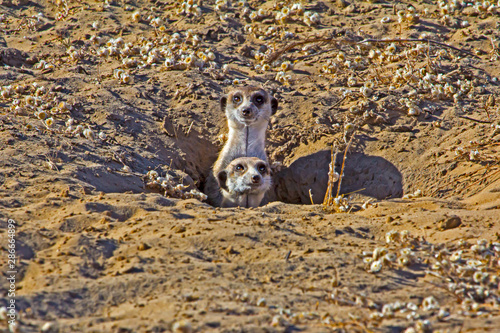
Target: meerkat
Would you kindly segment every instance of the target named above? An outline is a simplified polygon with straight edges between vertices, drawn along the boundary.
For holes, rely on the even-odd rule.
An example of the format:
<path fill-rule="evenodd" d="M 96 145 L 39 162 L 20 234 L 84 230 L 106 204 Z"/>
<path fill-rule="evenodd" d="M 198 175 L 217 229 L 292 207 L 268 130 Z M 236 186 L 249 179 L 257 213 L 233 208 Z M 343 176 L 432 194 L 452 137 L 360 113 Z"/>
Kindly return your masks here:
<path fill-rule="evenodd" d="M 232 161 L 225 169 L 218 172 L 217 179 L 219 185 L 222 193 L 222 198 L 221 207 L 258 207 L 262 201 L 265 194 L 269 189 L 271 185 L 270 169 L 267 162 L 256 157 L 241 157 Z"/>
<path fill-rule="evenodd" d="M 266 132 L 270 117 L 277 111 L 278 105 L 278 100 L 261 88 L 249 86 L 234 89 L 220 99 L 220 105 L 226 116 L 229 130 L 228 139 L 220 153 L 212 169 L 212 173 L 207 182 L 209 202 L 215 205 L 220 205 L 221 194 L 216 181 L 218 173 L 225 169 L 234 159 L 242 157 L 256 157 L 266 162 L 268 161 L 265 149 Z"/>

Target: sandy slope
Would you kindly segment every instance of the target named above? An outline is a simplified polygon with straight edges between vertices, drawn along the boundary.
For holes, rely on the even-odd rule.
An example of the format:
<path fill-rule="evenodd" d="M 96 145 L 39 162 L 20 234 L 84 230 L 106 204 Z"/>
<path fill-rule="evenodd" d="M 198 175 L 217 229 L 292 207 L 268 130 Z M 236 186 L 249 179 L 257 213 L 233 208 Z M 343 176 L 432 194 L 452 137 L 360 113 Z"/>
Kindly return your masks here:
<path fill-rule="evenodd" d="M 471 7 L 449 9 L 449 16 L 435 4 L 415 3 L 420 20 L 409 18 L 399 25 L 397 12 L 412 16 L 412 9 L 400 2 L 369 2 L 319 1 L 306 5 L 304 10 L 320 14 L 320 24 L 307 26 L 303 13 L 292 13 L 284 25 L 274 22 L 275 2 L 251 1 L 239 8 L 236 3 L 215 13 L 215 1 L 200 1 L 201 17 L 175 14 L 181 3 L 165 1 L 67 1 L 2 1 L 0 75 L 3 94 L 0 103 L 0 242 L 6 250 L 8 218 L 17 221 L 19 330 L 25 332 L 53 331 L 68 332 L 110 332 L 217 331 L 400 332 L 412 327 L 418 332 L 494 332 L 499 325 L 499 243 L 500 189 L 498 127 L 498 14 Z M 182 184 L 203 190 L 205 179 L 220 147 L 225 121 L 217 100 L 235 84 L 261 85 L 272 92 L 281 105 L 268 130 L 268 150 L 271 161 L 283 163 L 275 171 L 267 205 L 256 209 L 219 209 L 193 199 L 167 197 L 145 188 L 144 175 L 152 169 Z M 346 161 L 341 191 L 349 201 L 349 213 L 336 213 L 334 207 L 320 206 L 327 187 L 331 147 L 338 151 L 335 169 L 340 172 L 346 142 L 354 135 Z M 166 67 L 164 54 L 148 65 L 147 58 L 164 46 L 178 54 L 177 44 L 184 53 L 213 52 L 216 63 L 199 68 Z M 322 35 L 322 41 L 297 45 L 286 52 L 266 72 L 256 67 L 255 52 L 302 41 Z M 426 38 L 451 45 L 462 51 L 435 44 L 410 42 L 394 44 L 356 44 L 365 38 Z M 244 8 L 269 10 L 270 15 L 252 23 Z M 295 64 L 281 83 L 277 75 L 287 59 Z M 0 304 L 7 305 L 7 282 L 2 279 Z M 379 272 L 367 258 L 381 259 L 388 252 Z M 99 56 L 108 43 L 119 54 Z M 406 97 L 420 115 L 410 116 Z M 53 120 L 48 124 L 39 118 L 42 111 Z M 449 85 L 455 93 L 434 91 Z M 422 86 L 426 73 L 436 76 Z M 133 12 L 140 11 L 141 20 L 133 21 Z M 130 80 L 123 79 L 117 69 L 129 74 Z M 408 76 L 397 81 L 398 70 Z M 188 29 L 201 38 L 196 43 Z M 125 57 L 136 65 L 123 65 Z M 362 86 L 372 89 L 364 96 Z M 463 87 L 461 97 L 452 96 Z M 179 32 L 179 42 L 170 41 Z"/>

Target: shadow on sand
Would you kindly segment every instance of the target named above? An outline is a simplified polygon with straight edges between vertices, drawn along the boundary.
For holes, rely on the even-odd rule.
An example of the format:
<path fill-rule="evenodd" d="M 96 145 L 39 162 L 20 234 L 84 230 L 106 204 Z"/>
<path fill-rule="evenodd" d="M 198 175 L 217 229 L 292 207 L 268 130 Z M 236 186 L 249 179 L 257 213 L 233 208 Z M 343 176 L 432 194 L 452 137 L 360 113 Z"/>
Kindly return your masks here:
<path fill-rule="evenodd" d="M 322 203 L 328 185 L 328 172 L 331 155 L 330 151 L 325 150 L 297 159 L 287 168 L 274 175 L 273 180 L 273 186 L 268 195 L 269 201 L 280 201 L 297 204 L 310 204 L 309 189 L 311 189 L 315 205 Z M 355 192 L 360 195 L 379 199 L 401 197 L 403 193 L 402 176 L 398 169 L 390 162 L 381 157 L 367 155 L 360 153 L 352 153 L 347 156 L 345 165 L 340 194 Z M 335 170 L 340 173 L 343 156 L 338 153 Z M 337 188 L 335 184 L 335 193 Z"/>

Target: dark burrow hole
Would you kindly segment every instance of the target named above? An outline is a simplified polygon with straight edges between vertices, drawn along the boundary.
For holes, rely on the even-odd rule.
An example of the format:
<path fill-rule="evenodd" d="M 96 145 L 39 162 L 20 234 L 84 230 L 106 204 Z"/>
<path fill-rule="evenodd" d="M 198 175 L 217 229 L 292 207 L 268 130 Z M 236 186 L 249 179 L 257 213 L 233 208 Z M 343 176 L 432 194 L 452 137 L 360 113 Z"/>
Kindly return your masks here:
<path fill-rule="evenodd" d="M 274 174 L 272 178 L 273 184 L 271 188 L 264 199 L 262 204 L 275 201 L 296 204 L 311 204 L 309 193 L 311 189 L 314 204 L 322 203 L 327 189 L 329 164 L 331 160 L 331 153 L 328 149 L 298 158 L 289 166 Z M 382 157 L 366 155 L 362 153 L 352 153 L 347 155 L 344 168 L 344 175 L 342 180 L 340 194 L 355 193 L 359 196 L 374 198 L 379 200 L 399 197 L 403 195 L 402 175 L 394 165 Z M 338 153 L 335 169 L 340 174 L 343 156 Z M 334 194 L 337 194 L 337 182 L 334 187 Z"/>
<path fill-rule="evenodd" d="M 316 153 L 298 158 L 289 166 L 273 176 L 273 186 L 268 195 L 268 201 L 279 201 L 296 204 L 311 204 L 309 189 L 315 204 L 322 203 L 327 190 L 329 165 L 331 160 L 331 153 L 328 149 Z M 347 155 L 344 168 L 344 175 L 342 179 L 340 194 L 355 193 L 362 196 L 378 199 L 378 200 L 399 197 L 403 195 L 402 175 L 394 165 L 382 157 L 366 155 L 362 153 L 352 153 Z M 335 171 L 340 174 L 343 156 L 338 153 L 336 161 Z M 334 194 L 337 194 L 337 182 L 334 187 Z"/>

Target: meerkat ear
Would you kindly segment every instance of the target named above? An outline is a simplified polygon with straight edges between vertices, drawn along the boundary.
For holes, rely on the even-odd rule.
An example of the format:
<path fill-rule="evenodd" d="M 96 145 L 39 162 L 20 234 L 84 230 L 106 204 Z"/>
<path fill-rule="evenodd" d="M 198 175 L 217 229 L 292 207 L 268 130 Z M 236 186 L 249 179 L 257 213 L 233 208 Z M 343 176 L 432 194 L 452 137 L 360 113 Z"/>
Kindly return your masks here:
<path fill-rule="evenodd" d="M 223 170 L 218 173 L 217 178 L 220 188 L 225 189 L 223 190 L 228 190 L 226 183 L 227 179 L 227 171 Z"/>
<path fill-rule="evenodd" d="M 222 96 L 220 100 L 220 104 L 222 112 L 223 111 L 225 111 L 227 102 L 227 96 Z"/>
<path fill-rule="evenodd" d="M 271 102 L 272 112 L 273 116 L 276 112 L 278 108 L 278 102 L 276 98 L 272 97 L 271 98 Z"/>

